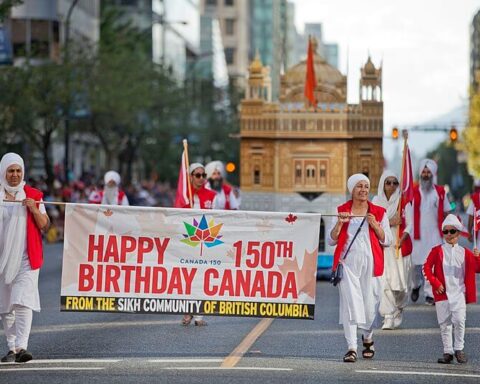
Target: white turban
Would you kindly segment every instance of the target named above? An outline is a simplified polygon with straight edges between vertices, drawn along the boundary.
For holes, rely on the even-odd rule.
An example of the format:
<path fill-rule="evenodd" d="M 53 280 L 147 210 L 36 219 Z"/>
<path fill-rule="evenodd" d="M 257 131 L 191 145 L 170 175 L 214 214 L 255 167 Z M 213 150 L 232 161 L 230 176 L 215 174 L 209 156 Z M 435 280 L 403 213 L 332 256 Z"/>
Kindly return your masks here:
<path fill-rule="evenodd" d="M 366 181 L 370 186 L 370 181 L 367 176 L 363 175 L 365 174 L 358 173 L 349 177 L 348 181 L 347 182 L 347 186 L 350 193 L 352 193 L 353 190 L 356 185 L 361 181 Z"/>
<path fill-rule="evenodd" d="M 452 226 L 461 232 L 466 231 L 463 225 L 459 219 L 458 218 L 458 217 L 452 214 L 448 214 L 446 218 L 444 220 L 442 224 L 442 230 L 447 226 Z"/>
<path fill-rule="evenodd" d="M 431 159 L 423 159 L 420 163 L 419 173 L 420 175 L 426 166 L 431 172 L 434 177 L 436 177 L 438 167 L 435 161 Z"/>
<path fill-rule="evenodd" d="M 120 184 L 121 180 L 121 178 L 119 174 L 115 171 L 111 170 L 112 171 L 109 171 L 105 174 L 104 179 L 105 184 L 109 184 L 107 183 L 112 180 L 116 183 L 117 187 Z"/>
<path fill-rule="evenodd" d="M 192 163 L 191 165 L 190 163 L 189 170 L 190 175 L 195 169 L 200 168 L 205 168 L 203 164 L 199 163 Z"/>
<path fill-rule="evenodd" d="M 378 187 L 377 196 L 374 196 L 372 202 L 377 205 L 379 205 L 386 208 L 388 217 L 391 218 L 397 213 L 398 205 L 400 198 L 400 188 L 397 188 L 394 193 L 390 197 L 390 199 L 387 199 L 384 188 L 386 179 L 390 177 L 394 177 L 398 181 L 399 179 L 393 171 L 389 170 L 385 170 L 381 175 Z"/>
<path fill-rule="evenodd" d="M 17 192 L 23 188 L 25 184 L 24 181 L 25 170 L 24 163 L 22 157 L 15 153 L 12 152 L 5 154 L 2 158 L 0 162 L 0 183 L 9 193 L 13 193 Z M 9 186 L 6 177 L 6 173 L 8 168 L 13 165 L 19 165 L 22 169 L 22 179 L 18 186 L 14 187 Z"/>
<path fill-rule="evenodd" d="M 226 176 L 225 173 L 225 168 L 222 162 L 220 161 L 212 161 L 205 166 L 205 170 L 207 175 L 207 178 L 211 178 L 211 177 L 216 170 L 219 171 L 223 178 L 227 177 Z"/>

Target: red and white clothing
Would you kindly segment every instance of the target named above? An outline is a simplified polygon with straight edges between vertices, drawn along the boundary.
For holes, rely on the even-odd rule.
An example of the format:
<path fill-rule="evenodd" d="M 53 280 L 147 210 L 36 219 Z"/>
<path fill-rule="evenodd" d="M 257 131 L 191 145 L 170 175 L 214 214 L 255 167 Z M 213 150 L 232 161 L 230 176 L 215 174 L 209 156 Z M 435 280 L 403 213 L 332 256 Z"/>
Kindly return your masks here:
<path fill-rule="evenodd" d="M 466 211 L 467 215 L 474 217 L 474 212 L 476 211 L 477 220 L 478 219 L 480 219 L 480 191 L 476 191 L 478 192 L 474 192 L 471 196 L 471 201 Z M 477 238 L 477 247 L 479 243 L 480 245 L 480 230 L 476 232 Z"/>
<path fill-rule="evenodd" d="M 433 297 L 432 288 L 428 281 L 424 281 L 423 275 L 421 271 L 421 267 L 424 263 L 428 254 L 432 248 L 442 243 L 441 225 L 444 219 L 444 215 L 451 210 L 450 204 L 446 195 L 445 189 L 441 186 L 433 184 L 431 190 L 425 191 L 417 185 L 414 188 L 413 217 L 413 242 L 412 263 L 415 267 L 412 284 L 414 289 L 420 287 L 425 283 L 424 288 L 424 293 L 426 297 Z"/>
<path fill-rule="evenodd" d="M 192 188 L 191 190 L 191 194 L 193 201 L 193 205 L 191 208 L 190 204 L 185 204 L 187 205 L 180 207 L 176 208 L 184 208 L 207 209 L 212 209 L 214 206 L 214 201 L 216 196 L 216 192 L 206 188 L 204 184 L 203 186 L 198 189 Z"/>
<path fill-rule="evenodd" d="M 365 338 L 371 339 L 380 301 L 381 287 L 380 277 L 383 273 L 384 263 L 383 247 L 391 245 L 392 236 L 387 215 L 384 208 L 375 205 L 369 202 L 369 212 L 375 216 L 385 233 L 384 242 L 380 242 L 366 220 L 351 247 L 346 259 L 342 260 L 350 243 L 362 222 L 362 218 L 354 217 L 342 226 L 338 240 L 333 240 L 331 236 L 332 230 L 337 220 L 333 220 L 328 232 L 328 241 L 331 246 L 336 245 L 333 269 L 336 269 L 341 257 L 343 266 L 343 278 L 338 285 L 340 298 L 339 323 L 343 325 L 345 336 L 349 349 L 357 350 L 357 328 L 361 328 Z M 351 200 L 337 208 L 338 212 L 351 212 L 352 202 Z"/>
<path fill-rule="evenodd" d="M 213 209 L 226 210 L 239 210 L 240 204 L 234 193 L 233 188 L 229 185 L 223 184 L 220 191 L 213 190 L 217 193 L 213 203 Z M 207 183 L 206 188 L 211 190 L 209 183 Z"/>
<path fill-rule="evenodd" d="M 475 273 L 480 271 L 480 257 L 475 257 L 472 252 L 458 245 L 444 244 L 433 248 L 428 256 L 423 268 L 425 276 L 432 286 L 436 307 L 437 317 L 441 330 L 442 340 L 444 348 L 444 353 L 452 354 L 458 350 L 463 350 L 464 346 L 464 340 L 466 313 L 466 304 L 472 303 L 476 303 L 476 294 Z M 438 288 L 443 285 L 445 292 L 441 294 L 437 293 Z M 453 344 L 452 335 L 452 326 L 455 339 Z"/>
<path fill-rule="evenodd" d="M 104 190 L 92 191 L 89 197 L 89 203 L 94 204 L 117 205 L 121 205 L 128 206 L 129 204 L 128 198 L 123 190 L 117 189 L 110 201 L 107 196 Z"/>

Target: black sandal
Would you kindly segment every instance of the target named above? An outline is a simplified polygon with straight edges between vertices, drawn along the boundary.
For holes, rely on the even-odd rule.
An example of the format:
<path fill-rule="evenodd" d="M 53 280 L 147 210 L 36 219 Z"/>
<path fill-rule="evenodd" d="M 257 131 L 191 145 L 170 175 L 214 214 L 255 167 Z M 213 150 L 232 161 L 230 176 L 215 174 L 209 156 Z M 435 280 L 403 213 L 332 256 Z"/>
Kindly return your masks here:
<path fill-rule="evenodd" d="M 362 357 L 365 359 L 371 359 L 374 357 L 375 353 L 374 346 L 373 348 L 374 343 L 373 340 L 370 342 L 365 342 L 364 339 L 363 334 L 362 337 L 363 345 L 365 348 L 362 352 Z"/>
<path fill-rule="evenodd" d="M 357 352 L 352 350 L 350 350 L 344 355 L 343 360 L 343 361 L 348 363 L 352 363 L 356 362 L 357 358 Z"/>

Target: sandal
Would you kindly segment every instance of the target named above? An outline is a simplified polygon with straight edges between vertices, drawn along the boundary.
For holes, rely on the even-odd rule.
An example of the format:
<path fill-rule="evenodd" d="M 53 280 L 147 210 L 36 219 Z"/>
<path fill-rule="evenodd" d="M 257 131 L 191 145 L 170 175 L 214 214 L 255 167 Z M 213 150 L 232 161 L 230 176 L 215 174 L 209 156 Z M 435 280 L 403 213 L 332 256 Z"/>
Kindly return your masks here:
<path fill-rule="evenodd" d="M 191 315 L 184 315 L 184 317 L 182 319 L 181 324 L 184 326 L 188 326 L 191 322 L 193 318 L 193 316 Z"/>
<path fill-rule="evenodd" d="M 344 355 L 343 360 L 343 361 L 348 363 L 352 363 L 356 362 L 357 358 L 357 352 L 352 350 L 350 350 Z"/>
<path fill-rule="evenodd" d="M 362 357 L 365 359 L 370 359 L 374 357 L 375 353 L 374 346 L 373 348 L 374 343 L 373 340 L 370 342 L 365 342 L 364 339 L 363 334 L 362 337 L 363 345 L 365 348 L 362 352 Z"/>
<path fill-rule="evenodd" d="M 204 320 L 197 320 L 194 322 L 195 326 L 206 326 L 208 325 L 206 321 Z"/>

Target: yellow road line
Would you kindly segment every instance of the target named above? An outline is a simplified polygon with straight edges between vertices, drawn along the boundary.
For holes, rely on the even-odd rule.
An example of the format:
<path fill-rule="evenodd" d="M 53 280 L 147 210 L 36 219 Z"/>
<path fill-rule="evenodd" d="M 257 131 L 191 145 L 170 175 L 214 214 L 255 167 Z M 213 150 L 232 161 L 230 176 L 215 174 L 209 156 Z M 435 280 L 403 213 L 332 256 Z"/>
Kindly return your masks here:
<path fill-rule="evenodd" d="M 230 368 L 235 367 L 244 355 L 250 348 L 254 343 L 268 328 L 272 323 L 274 319 L 272 318 L 265 318 L 260 321 L 250 332 L 234 350 L 224 360 L 221 366 L 225 368 Z"/>

